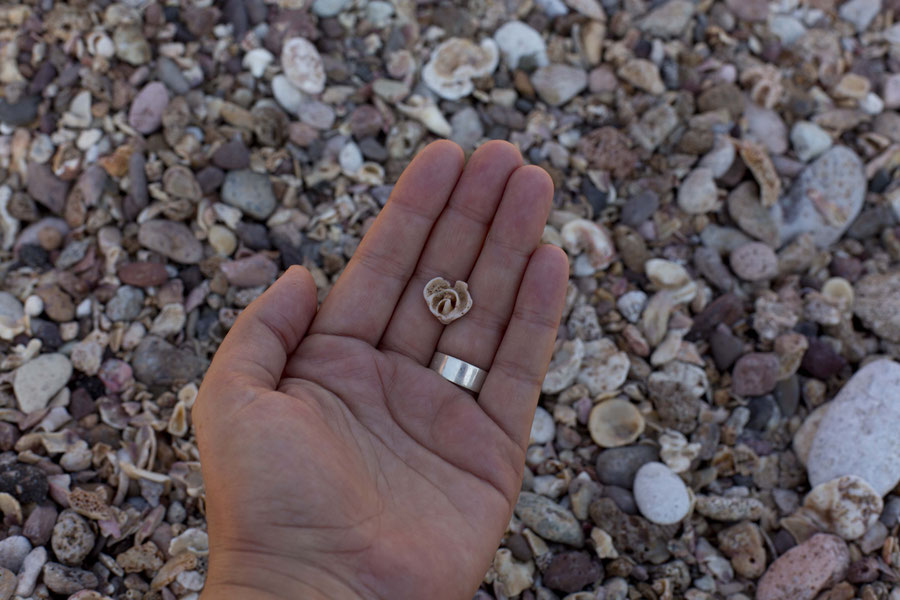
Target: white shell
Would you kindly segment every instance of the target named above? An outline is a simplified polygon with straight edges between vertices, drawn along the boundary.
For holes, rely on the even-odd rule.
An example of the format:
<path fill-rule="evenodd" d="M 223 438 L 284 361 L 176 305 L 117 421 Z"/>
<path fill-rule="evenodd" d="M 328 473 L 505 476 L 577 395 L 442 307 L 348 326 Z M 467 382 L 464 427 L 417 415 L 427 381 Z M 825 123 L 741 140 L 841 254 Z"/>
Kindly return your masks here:
<path fill-rule="evenodd" d="M 426 283 L 423 294 L 430 311 L 440 322 L 446 325 L 465 315 L 472 308 L 472 298 L 466 282 L 457 281 L 452 288 L 448 281 L 439 276 Z"/>

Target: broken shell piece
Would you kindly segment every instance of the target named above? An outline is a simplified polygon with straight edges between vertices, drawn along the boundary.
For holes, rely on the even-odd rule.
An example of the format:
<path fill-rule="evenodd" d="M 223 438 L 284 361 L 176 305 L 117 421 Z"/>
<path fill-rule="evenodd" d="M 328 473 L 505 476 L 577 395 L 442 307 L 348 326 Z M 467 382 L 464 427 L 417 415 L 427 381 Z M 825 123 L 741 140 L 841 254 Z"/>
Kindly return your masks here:
<path fill-rule="evenodd" d="M 846 540 L 853 540 L 859 538 L 878 520 L 883 508 L 882 497 L 863 479 L 854 475 L 845 475 L 818 485 L 805 497 L 803 509 L 811 511 L 815 517 L 815 521 L 828 531 L 832 532 Z"/>
<path fill-rule="evenodd" d="M 562 226 L 560 233 L 564 249 L 569 253 L 573 260 L 575 275 L 580 276 L 589 276 L 600 270 L 606 269 L 611 263 L 615 255 L 615 247 L 609 234 L 601 225 L 586 219 L 573 219 Z"/>
<path fill-rule="evenodd" d="M 466 282 L 457 281 L 452 288 L 448 281 L 441 277 L 436 277 L 429 281 L 424 288 L 424 297 L 432 314 L 442 323 L 446 325 L 465 315 L 472 308 L 472 299 Z"/>
<path fill-rule="evenodd" d="M 590 414 L 588 427 L 592 438 L 599 446 L 609 448 L 627 445 L 635 441 L 644 430 L 645 422 L 643 417 L 634 404 L 627 400 L 617 398 L 602 402 L 594 406 Z"/>
<path fill-rule="evenodd" d="M 580 371 L 584 355 L 584 344 L 581 339 L 575 338 L 571 340 L 557 340 L 552 360 L 542 385 L 542 393 L 553 394 L 561 392 L 573 384 Z"/>
<path fill-rule="evenodd" d="M 485 38 L 479 46 L 466 38 L 451 38 L 438 46 L 434 51 L 430 60 L 425 66 L 422 72 L 423 79 L 427 86 L 444 99 L 457 100 L 470 94 L 474 89 L 473 79 L 489 75 L 496 69 L 499 58 L 498 46 L 491 38 Z"/>

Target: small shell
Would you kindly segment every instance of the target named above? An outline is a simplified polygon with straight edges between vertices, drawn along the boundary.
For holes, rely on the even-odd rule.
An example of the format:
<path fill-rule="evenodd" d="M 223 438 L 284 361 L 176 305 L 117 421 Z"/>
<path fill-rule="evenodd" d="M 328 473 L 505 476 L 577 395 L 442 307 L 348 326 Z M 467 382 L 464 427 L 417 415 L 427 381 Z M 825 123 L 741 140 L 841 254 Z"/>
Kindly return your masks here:
<path fill-rule="evenodd" d="M 457 281 L 452 288 L 448 281 L 439 276 L 426 283 L 423 294 L 430 311 L 440 322 L 446 325 L 465 315 L 472 307 L 472 298 L 469 292 L 467 282 Z"/>
<path fill-rule="evenodd" d="M 819 522 L 827 531 L 832 532 L 847 540 L 853 540 L 862 536 L 877 520 L 883 509 L 883 502 L 880 495 L 863 479 L 854 475 L 846 475 L 818 485 L 812 489 L 804 501 L 804 508 L 812 512 Z"/>
<path fill-rule="evenodd" d="M 632 443 L 643 433 L 645 425 L 644 418 L 633 403 L 619 398 L 605 401 L 594 406 L 589 416 L 589 430 L 592 438 L 599 446 L 608 448 L 622 446 Z"/>

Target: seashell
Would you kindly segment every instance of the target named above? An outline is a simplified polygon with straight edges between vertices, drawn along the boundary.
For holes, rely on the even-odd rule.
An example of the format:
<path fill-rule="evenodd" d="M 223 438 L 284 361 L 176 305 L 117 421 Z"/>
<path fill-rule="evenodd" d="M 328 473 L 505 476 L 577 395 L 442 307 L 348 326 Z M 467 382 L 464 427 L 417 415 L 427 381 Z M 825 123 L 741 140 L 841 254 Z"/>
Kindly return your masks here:
<path fill-rule="evenodd" d="M 471 308 L 473 303 L 472 298 L 468 290 L 468 283 L 461 281 L 457 281 L 452 288 L 448 281 L 441 277 L 435 277 L 426 284 L 423 294 L 430 311 L 440 322 L 446 325 L 465 315 Z"/>
<path fill-rule="evenodd" d="M 451 38 L 439 45 L 434 51 L 431 58 L 422 71 L 423 82 L 443 99 L 456 100 L 471 94 L 474 89 L 473 79 L 489 75 L 496 69 L 499 58 L 498 46 L 495 41 L 487 37 L 478 46 L 470 40 L 462 38 Z"/>
<path fill-rule="evenodd" d="M 573 219 L 564 224 L 560 231 L 563 246 L 575 262 L 576 275 L 584 276 L 591 275 L 597 271 L 606 269 L 612 262 L 615 256 L 615 246 L 608 232 L 600 225 L 586 219 Z M 578 258 L 583 251 L 587 254 L 585 259 Z"/>
<path fill-rule="evenodd" d="M 616 398 L 599 403 L 591 410 L 588 427 L 592 438 L 599 446 L 609 448 L 627 445 L 635 441 L 644 432 L 645 420 L 635 405 L 624 399 Z"/>

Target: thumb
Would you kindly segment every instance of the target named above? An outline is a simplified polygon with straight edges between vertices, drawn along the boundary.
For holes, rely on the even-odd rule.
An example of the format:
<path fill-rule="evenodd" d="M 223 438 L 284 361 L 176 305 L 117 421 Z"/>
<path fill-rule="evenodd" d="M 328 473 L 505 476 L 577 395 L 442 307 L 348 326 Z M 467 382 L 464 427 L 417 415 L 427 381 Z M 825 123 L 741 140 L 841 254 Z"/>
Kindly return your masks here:
<path fill-rule="evenodd" d="M 313 278 L 306 268 L 296 265 L 290 267 L 268 290 L 250 304 L 240 315 L 222 343 L 214 358 L 206 379 L 237 375 L 247 382 L 274 390 L 280 381 L 287 359 L 295 350 L 305 335 L 317 309 L 317 290 Z"/>

